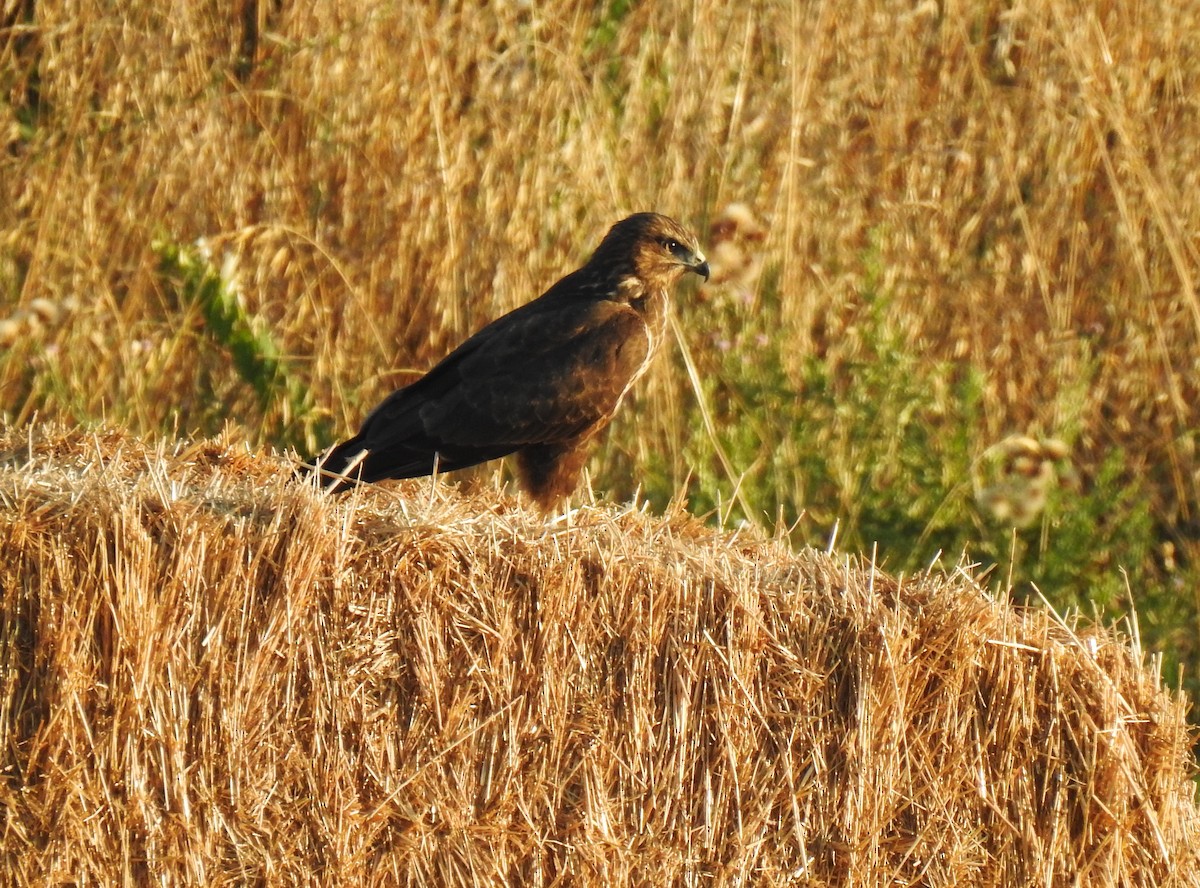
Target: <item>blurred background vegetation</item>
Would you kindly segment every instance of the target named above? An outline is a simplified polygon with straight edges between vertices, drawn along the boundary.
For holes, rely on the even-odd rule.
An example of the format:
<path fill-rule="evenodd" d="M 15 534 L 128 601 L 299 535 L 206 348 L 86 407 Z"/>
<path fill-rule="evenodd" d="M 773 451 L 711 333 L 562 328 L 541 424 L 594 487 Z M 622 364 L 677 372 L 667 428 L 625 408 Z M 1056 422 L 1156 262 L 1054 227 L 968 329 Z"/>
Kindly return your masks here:
<path fill-rule="evenodd" d="M 15 0 L 0 11 L 0 411 L 12 425 L 53 418 L 87 426 L 110 423 L 147 436 L 205 435 L 231 425 L 250 442 L 313 452 L 357 426 L 367 409 L 489 319 L 526 301 L 585 259 L 610 224 L 629 212 L 654 208 L 697 228 L 715 265 L 712 282 L 677 294 L 677 340 L 624 410 L 590 472 L 598 498 L 687 499 L 693 511 L 789 535 L 794 544 L 871 551 L 897 573 L 958 563 L 964 553 L 1002 593 L 1119 620 L 1136 608 L 1144 646 L 1164 655 L 1169 681 L 1200 689 L 1200 466 L 1197 462 L 1200 178 L 1200 4 L 1179 0 L 1159 4 L 906 0 L 654 4 L 273 2 L 73 4 Z"/>

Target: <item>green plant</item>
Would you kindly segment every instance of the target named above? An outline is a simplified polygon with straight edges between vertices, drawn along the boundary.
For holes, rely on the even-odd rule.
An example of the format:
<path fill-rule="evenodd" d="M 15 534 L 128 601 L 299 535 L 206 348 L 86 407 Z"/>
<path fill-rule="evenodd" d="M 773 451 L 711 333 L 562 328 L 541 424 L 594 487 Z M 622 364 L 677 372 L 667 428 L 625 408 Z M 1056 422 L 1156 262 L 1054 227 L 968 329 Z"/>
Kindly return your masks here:
<path fill-rule="evenodd" d="M 247 312 L 240 299 L 235 276 L 229 262 L 218 270 L 202 245 L 185 246 L 168 239 L 160 239 L 152 246 L 160 259 L 160 274 L 179 294 L 182 302 L 199 307 L 207 336 L 229 353 L 238 376 L 255 390 L 264 414 L 273 406 L 278 407 L 280 418 L 266 436 L 280 444 L 296 446 L 303 450 L 313 449 L 314 437 L 319 447 L 330 438 L 326 421 L 314 419 L 312 395 L 299 378 L 292 375 L 264 320 Z"/>
<path fill-rule="evenodd" d="M 890 570 L 912 573 L 940 559 L 953 565 L 965 554 L 992 588 L 1026 602 L 1044 595 L 1058 610 L 1077 609 L 1111 622 L 1129 615 L 1131 591 L 1150 647 L 1182 649 L 1169 637 L 1189 622 L 1188 605 L 1176 592 L 1183 575 L 1165 576 L 1155 569 L 1155 547 L 1163 532 L 1152 516 L 1150 497 L 1127 452 L 1114 447 L 1089 475 L 1079 478 L 1067 442 L 1018 436 L 996 443 L 985 438 L 982 373 L 967 366 L 923 357 L 895 319 L 889 294 L 868 289 L 840 334 L 841 344 L 800 360 L 795 372 L 788 369 L 787 343 L 768 332 L 779 327 L 780 298 L 769 284 L 752 311 L 735 302 L 714 302 L 688 328 L 738 331 L 730 340 L 715 336 L 694 351 L 711 356 L 691 401 L 685 450 L 691 471 L 686 488 L 690 507 L 714 520 L 785 526 L 796 544 L 825 547 L 835 535 L 839 550 L 876 552 Z M 657 506 L 674 493 L 665 458 L 659 457 L 648 476 L 644 493 Z M 701 401 L 714 412 L 715 437 L 701 418 Z M 1178 653 L 1167 658 L 1168 667 L 1187 658 Z"/>

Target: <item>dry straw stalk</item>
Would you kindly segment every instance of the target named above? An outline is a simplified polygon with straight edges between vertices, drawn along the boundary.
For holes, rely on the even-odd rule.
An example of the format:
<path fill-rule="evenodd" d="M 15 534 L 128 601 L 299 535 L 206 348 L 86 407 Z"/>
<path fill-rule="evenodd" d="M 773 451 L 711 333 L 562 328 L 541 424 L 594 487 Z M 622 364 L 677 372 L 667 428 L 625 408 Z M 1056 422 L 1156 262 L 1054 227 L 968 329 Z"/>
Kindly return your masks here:
<path fill-rule="evenodd" d="M 5 884 L 838 885 L 1198 885 L 1198 827 L 1183 700 L 1167 692 L 1135 644 L 1105 629 L 1077 627 L 991 597 L 961 571 L 897 580 L 868 565 L 705 528 L 679 511 L 658 519 L 631 509 L 582 507 L 566 521 L 544 522 L 510 499 L 470 498 L 446 483 L 412 482 L 334 500 L 292 482 L 286 463 L 215 440 L 155 448 L 115 432 L 63 434 L 44 427 L 5 435 L 0 473 L 0 864 Z"/>

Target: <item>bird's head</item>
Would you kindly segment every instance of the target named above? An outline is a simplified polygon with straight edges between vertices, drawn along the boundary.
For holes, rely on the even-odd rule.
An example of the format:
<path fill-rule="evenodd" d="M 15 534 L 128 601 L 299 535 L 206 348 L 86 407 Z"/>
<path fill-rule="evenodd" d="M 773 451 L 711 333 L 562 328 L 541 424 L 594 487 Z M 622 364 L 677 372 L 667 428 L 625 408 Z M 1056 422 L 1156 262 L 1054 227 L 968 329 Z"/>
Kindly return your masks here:
<path fill-rule="evenodd" d="M 592 258 L 592 262 L 600 261 L 612 267 L 623 267 L 626 273 L 634 274 L 649 286 L 666 288 L 673 284 L 686 272 L 694 272 L 707 280 L 711 271 L 694 235 L 673 219 L 654 213 L 640 213 L 625 218 L 612 227 Z"/>

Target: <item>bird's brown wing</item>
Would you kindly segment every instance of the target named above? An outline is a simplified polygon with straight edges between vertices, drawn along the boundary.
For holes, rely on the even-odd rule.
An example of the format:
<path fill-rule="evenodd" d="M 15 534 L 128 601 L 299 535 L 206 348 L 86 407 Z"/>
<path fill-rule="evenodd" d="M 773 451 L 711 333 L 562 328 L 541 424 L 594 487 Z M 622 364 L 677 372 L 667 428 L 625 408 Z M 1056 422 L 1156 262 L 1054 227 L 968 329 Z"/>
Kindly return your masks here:
<path fill-rule="evenodd" d="M 527 446 L 572 440 L 594 426 L 606 424 L 650 353 L 650 342 L 643 320 L 628 306 L 605 300 L 583 300 L 541 308 L 535 302 L 499 319 L 470 338 L 421 379 L 391 395 L 370 414 L 358 435 L 333 450 L 322 462 L 326 471 L 339 472 L 363 451 L 369 451 L 351 473 L 366 482 L 391 477 L 409 477 L 466 467 L 508 454 Z"/>

